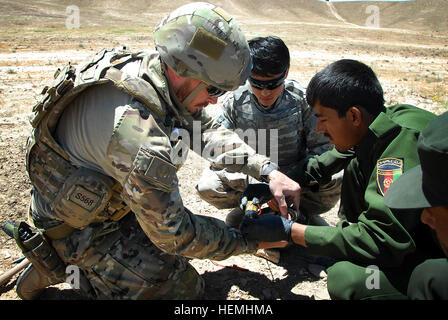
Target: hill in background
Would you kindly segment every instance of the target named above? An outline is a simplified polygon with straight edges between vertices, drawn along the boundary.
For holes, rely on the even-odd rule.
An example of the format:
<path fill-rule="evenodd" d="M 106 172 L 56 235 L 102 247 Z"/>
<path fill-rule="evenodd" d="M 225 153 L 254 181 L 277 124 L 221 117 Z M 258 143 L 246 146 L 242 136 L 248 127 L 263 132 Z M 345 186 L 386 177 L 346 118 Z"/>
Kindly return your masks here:
<path fill-rule="evenodd" d="M 434 31 L 438 32 L 448 30 L 448 1 L 444 0 L 419 0 L 407 2 L 359 2 L 355 4 L 346 2 L 338 3 L 333 4 L 340 16 L 349 22 L 359 25 L 365 25 L 365 17 L 369 15 L 366 11 L 368 6 L 375 5 L 379 7 L 380 11 L 380 26 L 383 28 L 397 28 L 404 29 Z"/>
<path fill-rule="evenodd" d="M 237 18 L 239 23 L 243 25 L 247 18 L 258 19 L 260 23 L 264 21 L 282 21 L 327 24 L 354 24 L 360 26 L 364 26 L 369 15 L 366 11 L 367 7 L 373 5 L 379 8 L 380 28 L 399 28 L 420 31 L 446 31 L 448 26 L 448 0 L 421 0 L 409 2 L 379 2 L 375 1 L 349 2 L 338 2 L 334 3 L 315 0 L 278 0 L 274 1 L 254 0 L 217 0 L 212 2 L 217 5 L 221 6 Z M 68 6 L 75 5 L 80 8 L 81 27 L 130 27 L 135 25 L 152 27 L 168 12 L 182 5 L 194 1 L 171 0 L 173 1 L 145 0 L 126 1 L 120 0 L 98 0 L 94 1 L 76 0 L 33 1 L 29 0 L 19 1 L 7 0 L 0 3 L 0 22 L 2 26 L 9 25 L 24 30 L 36 28 L 44 20 L 47 27 L 54 28 L 64 24 L 67 14 L 66 10 Z"/>

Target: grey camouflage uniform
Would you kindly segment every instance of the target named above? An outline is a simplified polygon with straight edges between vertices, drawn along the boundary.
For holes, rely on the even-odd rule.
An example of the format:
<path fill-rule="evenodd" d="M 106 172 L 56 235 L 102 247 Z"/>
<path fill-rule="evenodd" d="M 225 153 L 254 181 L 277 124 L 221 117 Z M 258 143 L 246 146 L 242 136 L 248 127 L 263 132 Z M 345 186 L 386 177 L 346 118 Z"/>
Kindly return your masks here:
<path fill-rule="evenodd" d="M 296 80 L 287 79 L 282 93 L 275 103 L 267 108 L 260 105 L 248 82 L 230 94 L 223 103 L 221 113 L 217 115 L 215 121 L 225 127 L 233 130 L 240 129 L 239 134 L 242 139 L 247 138 L 247 143 L 257 149 L 257 153 L 269 156 L 271 160 L 278 163 L 282 172 L 288 175 L 298 166 L 312 156 L 321 154 L 333 147 L 323 135 L 317 134 L 316 129 L 317 120 L 305 99 L 305 91 Z M 228 169 L 218 168 L 212 164 L 209 168 L 205 169 L 197 186 L 197 190 L 203 199 L 219 208 L 231 208 L 237 206 L 239 198 L 247 183 L 256 183 L 256 180 L 241 173 L 233 172 Z M 312 214 L 321 214 L 334 206 L 339 198 L 340 193 L 341 173 L 328 184 L 320 187 L 319 192 L 313 192 L 308 188 L 302 188 L 301 203 L 302 209 Z M 252 139 L 251 132 L 255 132 L 256 142 Z M 260 142 L 267 142 L 261 147 Z M 267 131 L 258 130 L 263 129 Z"/>

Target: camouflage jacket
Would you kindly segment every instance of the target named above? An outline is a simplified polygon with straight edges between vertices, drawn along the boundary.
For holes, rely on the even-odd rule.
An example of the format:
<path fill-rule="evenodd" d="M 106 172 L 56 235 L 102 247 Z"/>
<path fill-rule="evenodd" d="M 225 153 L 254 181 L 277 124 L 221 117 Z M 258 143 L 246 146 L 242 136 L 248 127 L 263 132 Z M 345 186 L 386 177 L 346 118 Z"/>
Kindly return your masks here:
<path fill-rule="evenodd" d="M 138 76 L 148 81 L 155 90 L 153 102 L 158 103 L 150 108 L 131 97 L 127 100 L 114 95 L 126 95 L 113 87 L 108 88 L 104 85 L 91 88 L 85 96 L 75 99 L 72 103 L 75 107 L 68 106 L 58 123 L 56 138 L 74 165 L 92 169 L 112 178 L 122 186 L 121 197 L 135 215 L 144 231 L 154 244 L 167 253 L 197 258 L 225 259 L 231 255 L 254 251 L 258 245 L 254 242 L 249 242 L 238 232 L 226 226 L 222 220 L 193 214 L 183 206 L 176 173 L 186 156 L 187 144 L 210 161 L 233 170 L 259 177 L 262 165 L 269 161 L 266 157 L 258 155 L 235 134 L 217 124 L 204 113 L 188 114 L 174 107 L 158 54 L 154 52 L 147 52 L 138 69 Z M 35 206 L 40 208 L 41 220 L 55 219 L 70 224 L 70 217 L 59 215 L 51 211 L 45 203 Z M 106 90 L 107 97 L 95 95 L 96 90 Z M 102 99 L 108 101 L 110 105 L 103 105 Z M 36 196 L 34 202 L 43 200 Z M 121 99 L 126 102 L 114 103 Z M 106 116 L 109 111 L 113 116 Z M 96 127 L 112 129 L 103 130 Z"/>
<path fill-rule="evenodd" d="M 254 133 L 256 139 L 253 143 L 253 147 L 257 149 L 258 153 L 269 156 L 275 162 L 278 158 L 278 163 L 283 172 L 289 166 L 295 165 L 302 160 L 329 150 L 333 147 L 323 135 L 316 133 L 317 120 L 306 101 L 304 90 L 295 80 L 286 80 L 283 92 L 274 104 L 267 108 L 260 105 L 248 82 L 230 95 L 223 104 L 222 113 L 218 115 L 216 121 L 220 123 L 225 127 L 231 129 L 241 129 L 240 136 L 248 138 L 247 143 L 252 146 L 250 134 Z"/>

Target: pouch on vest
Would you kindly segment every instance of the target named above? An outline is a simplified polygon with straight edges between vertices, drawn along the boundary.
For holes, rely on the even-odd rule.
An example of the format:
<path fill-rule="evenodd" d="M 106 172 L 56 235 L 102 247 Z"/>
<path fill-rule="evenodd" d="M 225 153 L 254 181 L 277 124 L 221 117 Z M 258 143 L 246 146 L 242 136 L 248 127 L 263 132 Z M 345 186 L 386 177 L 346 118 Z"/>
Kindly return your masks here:
<path fill-rule="evenodd" d="M 70 63 L 56 72 L 53 83 L 42 91 L 43 96 L 33 108 L 34 113 L 30 121 L 34 129 L 27 143 L 26 167 L 33 185 L 39 194 L 49 205 L 58 218 L 62 220 L 71 227 L 81 229 L 93 222 L 100 222 L 109 219 L 116 221 L 125 216 L 131 210 L 121 198 L 122 187 L 115 180 L 98 172 L 83 168 L 79 169 L 72 164 L 69 154 L 60 146 L 54 136 L 58 121 L 67 106 L 84 90 L 91 87 L 108 83 L 113 83 L 116 88 L 134 97 L 145 105 L 158 116 L 165 117 L 164 100 L 145 78 L 149 57 L 147 52 L 132 52 L 123 46 L 107 50 L 103 50 L 87 61 L 78 68 L 73 67 Z M 133 78 L 121 71 L 119 67 L 134 59 L 140 59 L 146 62 L 139 72 L 142 76 Z"/>
<path fill-rule="evenodd" d="M 115 180 L 96 171 L 81 167 L 69 176 L 65 182 L 62 188 L 51 205 L 53 211 L 67 224 L 75 228 L 82 229 L 91 223 L 104 221 L 109 218 L 105 210 L 112 196 Z"/>
<path fill-rule="evenodd" d="M 26 222 L 17 222 L 14 226 L 14 239 L 24 255 L 39 272 L 53 279 L 64 279 L 66 275 L 65 272 L 66 266 L 44 235 L 39 229 L 30 227 Z"/>

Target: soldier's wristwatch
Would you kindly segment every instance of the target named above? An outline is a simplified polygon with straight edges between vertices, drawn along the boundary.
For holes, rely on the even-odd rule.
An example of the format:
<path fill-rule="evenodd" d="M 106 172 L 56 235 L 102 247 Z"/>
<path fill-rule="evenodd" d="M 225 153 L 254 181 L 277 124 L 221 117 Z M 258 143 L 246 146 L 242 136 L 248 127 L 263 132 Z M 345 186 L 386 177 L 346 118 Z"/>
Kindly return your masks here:
<path fill-rule="evenodd" d="M 266 165 L 262 168 L 260 178 L 262 182 L 268 183 L 268 179 L 267 181 L 268 176 L 272 171 L 280 169 L 278 168 L 280 167 L 276 164 L 272 162 L 271 162 L 267 165 Z"/>

